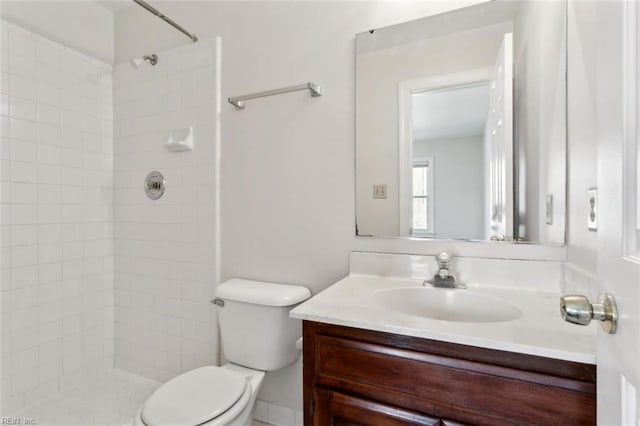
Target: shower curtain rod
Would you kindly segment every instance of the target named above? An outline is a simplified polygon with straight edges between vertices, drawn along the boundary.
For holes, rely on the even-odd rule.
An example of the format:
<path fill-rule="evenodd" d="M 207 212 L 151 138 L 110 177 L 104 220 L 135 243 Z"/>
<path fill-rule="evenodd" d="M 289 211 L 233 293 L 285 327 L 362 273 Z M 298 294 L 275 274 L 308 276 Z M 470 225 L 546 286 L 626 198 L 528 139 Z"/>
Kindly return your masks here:
<path fill-rule="evenodd" d="M 142 0 L 132 0 L 137 4 L 156 16 L 163 20 L 178 30 L 191 39 L 194 43 L 198 41 L 198 38 L 193 34 L 184 29 L 184 28 L 169 18 L 149 4 Z"/>

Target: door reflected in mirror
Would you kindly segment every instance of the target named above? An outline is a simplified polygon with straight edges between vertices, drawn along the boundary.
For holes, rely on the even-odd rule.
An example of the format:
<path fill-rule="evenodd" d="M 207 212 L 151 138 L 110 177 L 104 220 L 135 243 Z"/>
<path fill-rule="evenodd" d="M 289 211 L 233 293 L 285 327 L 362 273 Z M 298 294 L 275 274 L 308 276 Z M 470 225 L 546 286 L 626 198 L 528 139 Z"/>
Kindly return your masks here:
<path fill-rule="evenodd" d="M 564 244 L 566 130 L 566 5 L 562 2 L 496 1 L 360 34 L 356 38 L 356 214 L 358 235 L 445 239 L 537 242 L 543 244 Z M 387 187 L 386 198 L 372 197 L 372 188 L 382 185 Z"/>
<path fill-rule="evenodd" d="M 410 218 L 401 221 L 400 227 L 406 236 L 454 239 L 484 239 L 487 231 L 485 211 L 489 211 L 484 183 L 485 179 L 492 179 L 488 174 L 498 167 L 492 167 L 490 154 L 491 134 L 492 130 L 488 121 L 490 82 L 486 80 L 473 83 L 463 83 L 447 87 L 411 92 L 410 104 L 403 110 L 411 116 L 404 116 L 400 120 L 411 120 L 412 130 L 409 138 L 399 143 L 409 145 L 406 151 L 412 154 L 406 159 L 407 165 L 401 163 L 400 170 L 413 170 L 413 176 L 407 188 L 400 188 L 400 200 L 406 199 L 405 192 L 413 191 L 410 208 L 400 210 Z M 435 224 L 436 215 L 440 218 L 436 229 Z M 466 205 L 464 209 L 457 208 L 462 204 Z"/>

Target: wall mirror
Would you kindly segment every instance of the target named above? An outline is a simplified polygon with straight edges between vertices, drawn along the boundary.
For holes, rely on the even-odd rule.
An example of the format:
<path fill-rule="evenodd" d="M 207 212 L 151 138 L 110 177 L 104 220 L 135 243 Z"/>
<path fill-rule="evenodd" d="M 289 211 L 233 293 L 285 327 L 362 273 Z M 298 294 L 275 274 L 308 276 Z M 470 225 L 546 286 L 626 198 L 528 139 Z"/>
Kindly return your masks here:
<path fill-rule="evenodd" d="M 495 0 L 446 13 L 358 34 L 356 40 L 356 234 L 362 236 L 387 236 L 449 240 L 512 241 L 557 245 L 565 244 L 566 173 L 566 2 L 555 2 Z"/>

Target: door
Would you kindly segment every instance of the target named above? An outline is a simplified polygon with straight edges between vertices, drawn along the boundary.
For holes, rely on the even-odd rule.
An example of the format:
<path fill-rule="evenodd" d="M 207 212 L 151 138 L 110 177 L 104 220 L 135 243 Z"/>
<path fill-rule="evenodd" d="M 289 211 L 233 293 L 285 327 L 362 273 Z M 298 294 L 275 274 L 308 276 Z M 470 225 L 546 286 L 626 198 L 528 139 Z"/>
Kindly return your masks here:
<path fill-rule="evenodd" d="M 514 235 L 513 186 L 513 50 L 512 33 L 505 34 L 492 71 L 489 90 L 489 113 L 487 118 L 485 134 L 487 162 L 489 175 L 487 192 L 488 206 L 489 228 L 487 233 L 489 238 L 501 240 L 512 240 Z"/>
<path fill-rule="evenodd" d="M 616 334 L 608 334 L 598 327 L 597 347 L 598 387 L 598 425 L 640 425 L 637 409 L 640 386 L 640 273 L 638 230 L 640 226 L 637 216 L 638 209 L 637 136 L 635 129 L 639 123 L 637 118 L 638 56 L 637 2 L 616 2 L 595 2 L 594 24 L 596 35 L 596 112 L 598 211 L 597 248 L 597 272 L 601 289 L 613 294 L 618 306 L 619 321 Z"/>

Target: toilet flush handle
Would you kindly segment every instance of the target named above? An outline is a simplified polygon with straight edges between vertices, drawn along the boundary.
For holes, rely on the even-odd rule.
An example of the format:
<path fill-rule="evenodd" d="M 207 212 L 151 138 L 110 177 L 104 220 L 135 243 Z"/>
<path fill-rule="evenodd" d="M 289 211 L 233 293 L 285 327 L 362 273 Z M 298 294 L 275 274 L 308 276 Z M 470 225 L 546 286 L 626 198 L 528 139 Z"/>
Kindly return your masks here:
<path fill-rule="evenodd" d="M 215 298 L 211 300 L 211 303 L 216 305 L 219 307 L 224 307 L 225 305 L 225 303 L 223 299 L 217 298 Z"/>

